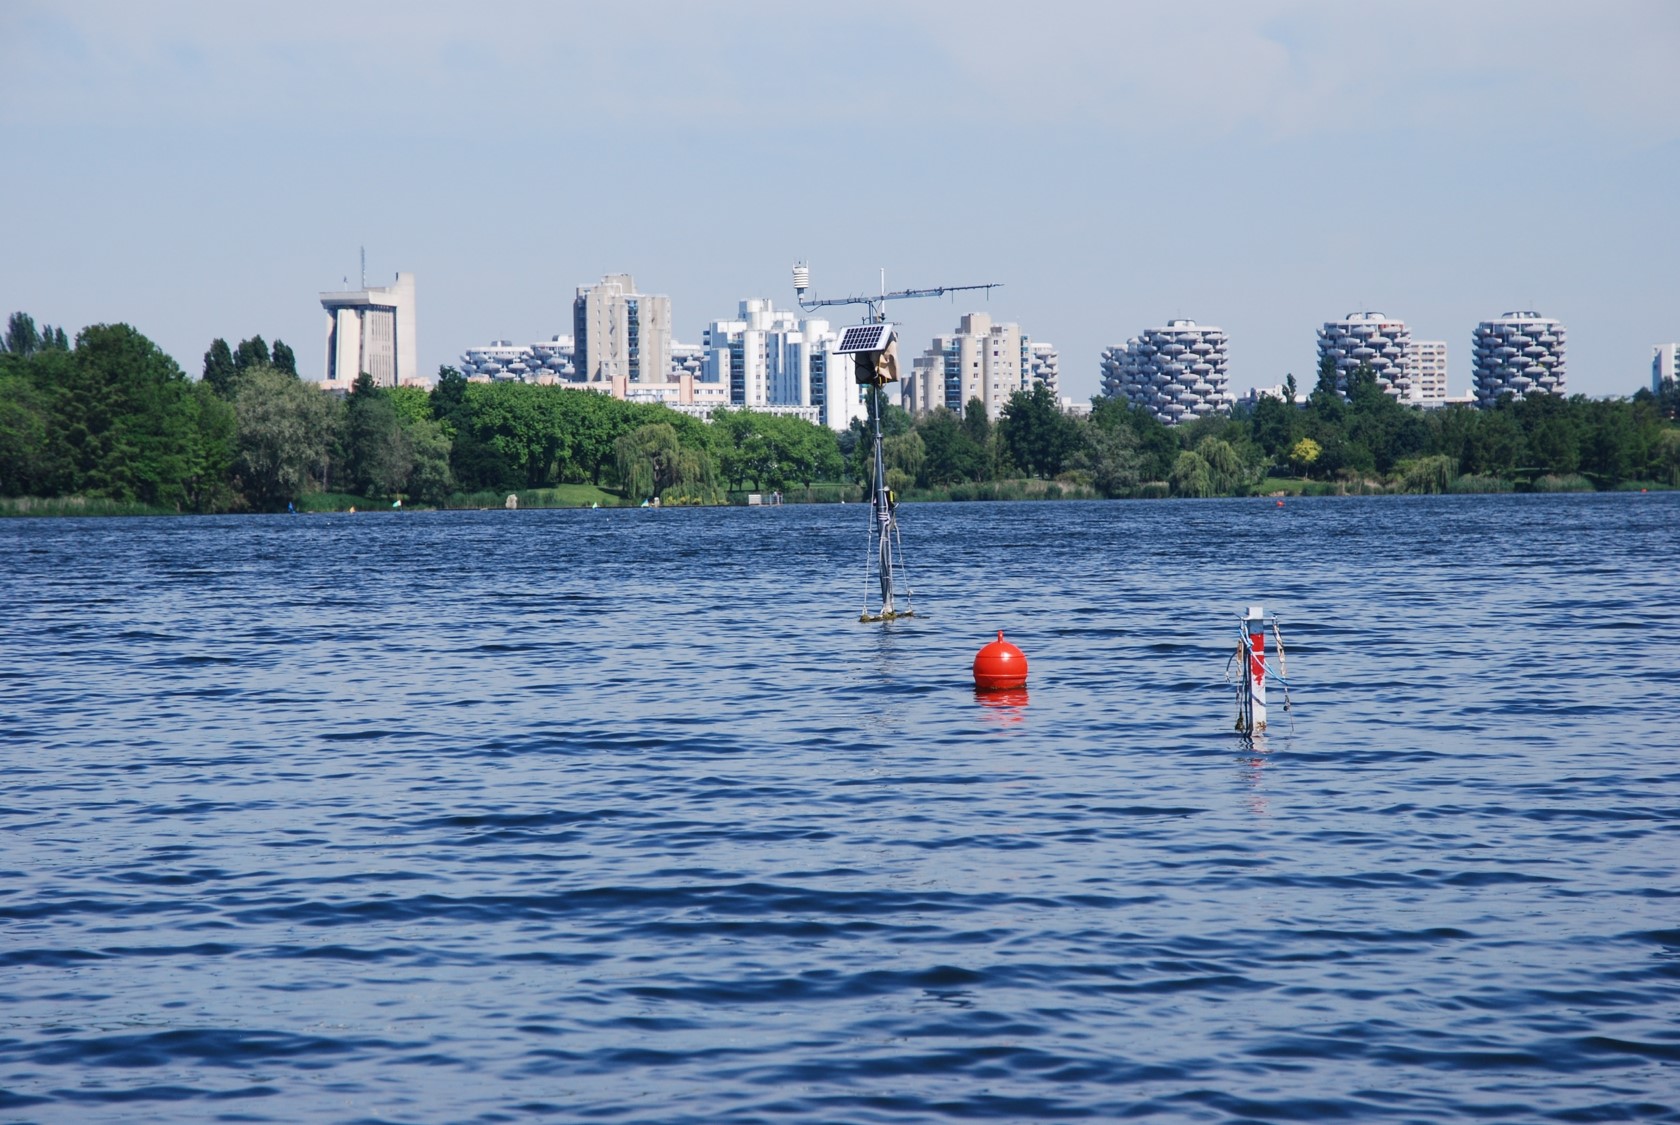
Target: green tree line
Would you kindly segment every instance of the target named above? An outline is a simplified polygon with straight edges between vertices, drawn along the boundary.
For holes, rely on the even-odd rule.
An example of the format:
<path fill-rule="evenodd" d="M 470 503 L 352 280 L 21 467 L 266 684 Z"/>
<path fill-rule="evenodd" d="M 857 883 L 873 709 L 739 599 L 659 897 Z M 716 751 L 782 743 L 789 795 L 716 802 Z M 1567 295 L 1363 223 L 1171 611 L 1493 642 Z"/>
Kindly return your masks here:
<path fill-rule="evenodd" d="M 800 419 L 720 409 L 709 425 L 660 405 L 631 403 L 582 389 L 514 383 L 470 383 L 451 367 L 442 369 L 435 389 L 376 387 L 365 374 L 340 398 L 298 378 L 293 351 L 279 340 L 212 341 L 197 381 L 136 330 L 124 324 L 90 326 L 70 341 L 61 330 L 37 330 L 31 317 L 14 314 L 0 349 L 0 496 L 93 497 L 179 511 L 281 510 L 306 494 L 330 492 L 441 505 L 462 494 L 588 484 L 620 490 L 631 502 L 718 503 L 728 488 L 780 489 L 839 479 L 845 472 L 834 433 Z"/>
<path fill-rule="evenodd" d="M 1429 410 L 1409 406 L 1383 393 L 1368 367 L 1349 372 L 1340 391 L 1334 367 L 1326 364 L 1312 392 L 1302 398 L 1290 376 L 1283 399 L 1264 397 L 1251 407 L 1173 427 L 1119 398 L 1097 398 L 1088 417 L 1064 415 L 1046 387 L 1013 394 L 996 425 L 989 423 L 980 403 L 972 400 L 961 416 L 943 409 L 915 421 L 893 407 L 886 414 L 884 451 L 893 485 L 964 495 L 963 486 L 1022 477 L 1053 480 L 1108 497 L 1247 495 L 1275 490 L 1283 480 L 1305 481 L 1309 489 L 1412 492 L 1618 488 L 1635 482 L 1680 487 L 1680 391 L 1640 391 L 1628 399 L 1540 396 L 1519 401 L 1507 397 L 1488 410 L 1460 404 Z M 863 448 L 861 426 L 841 438 L 849 453 Z"/>
<path fill-rule="evenodd" d="M 748 486 L 762 492 L 868 479 L 870 442 L 863 422 L 840 434 L 794 418 L 720 409 L 708 424 L 657 404 L 631 403 L 572 387 L 470 382 L 446 366 L 433 389 L 375 387 L 366 375 L 342 398 L 298 378 L 293 351 L 279 340 L 212 341 L 196 381 L 132 326 L 96 324 L 74 336 L 17 313 L 0 339 L 0 497 L 94 497 L 178 511 L 278 510 L 312 492 L 446 504 L 461 496 L 578 484 L 616 490 L 629 502 L 715 503 Z M 987 495 L 986 485 L 1029 478 L 1070 486 L 1062 494 L 1120 497 L 1242 495 L 1273 490 L 1287 477 L 1313 488 L 1424 492 L 1475 489 L 1614 488 L 1637 482 L 1680 487 L 1680 430 L 1674 391 L 1616 400 L 1550 397 L 1422 411 L 1385 396 L 1368 370 L 1350 372 L 1341 391 L 1328 366 L 1305 397 L 1289 378 L 1285 397 L 1171 428 L 1123 400 L 1097 398 L 1088 417 L 1066 415 L 1045 387 L 1015 393 L 994 423 L 980 402 L 915 418 L 889 405 L 881 417 L 889 482 L 901 495 Z"/>

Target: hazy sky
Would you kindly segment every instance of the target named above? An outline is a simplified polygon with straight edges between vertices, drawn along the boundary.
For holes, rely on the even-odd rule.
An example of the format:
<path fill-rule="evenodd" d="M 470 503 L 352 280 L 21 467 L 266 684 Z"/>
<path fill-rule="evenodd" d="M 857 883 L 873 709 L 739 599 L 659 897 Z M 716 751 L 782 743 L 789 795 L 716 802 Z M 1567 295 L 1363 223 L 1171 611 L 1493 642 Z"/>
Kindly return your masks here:
<path fill-rule="evenodd" d="M 989 299 L 905 301 L 892 309 L 914 351 L 976 307 L 1059 346 L 1065 393 L 1085 398 L 1098 388 L 1100 350 L 1173 316 L 1221 325 L 1230 335 L 1232 389 L 1312 377 L 1316 326 L 1358 308 L 1379 309 L 1448 344 L 1452 393 L 1469 387 L 1468 338 L 1477 320 L 1520 307 L 1566 322 L 1570 391 L 1625 395 L 1648 383 L 1651 344 L 1680 338 L 1680 4 L 1666 0 L 1082 3 L 951 0 L 537 2 L 236 3 L 225 0 L 0 0 L 0 198 L 9 227 L 0 249 L 0 317 L 16 308 L 68 329 L 120 319 L 145 332 L 196 377 L 212 337 L 286 339 L 307 378 L 321 376 L 324 325 L 317 292 L 356 282 L 364 244 L 371 284 L 417 275 L 421 364 L 430 373 L 475 343 L 568 334 L 574 288 L 617 271 L 672 299 L 675 337 L 690 342 L 749 295 L 791 304 L 790 265 L 808 258 L 817 295 L 910 287 L 1001 281 Z"/>

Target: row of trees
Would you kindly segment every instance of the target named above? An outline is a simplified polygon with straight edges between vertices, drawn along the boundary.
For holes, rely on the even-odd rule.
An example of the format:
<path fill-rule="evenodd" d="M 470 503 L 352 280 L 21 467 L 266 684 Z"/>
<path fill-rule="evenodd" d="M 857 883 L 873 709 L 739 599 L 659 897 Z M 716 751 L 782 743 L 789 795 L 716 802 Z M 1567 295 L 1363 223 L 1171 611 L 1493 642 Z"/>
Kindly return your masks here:
<path fill-rule="evenodd" d="M 50 347 L 26 317 L 13 316 L 0 362 L 0 495 L 93 496 L 186 510 L 224 510 L 234 502 L 229 472 L 236 453 L 236 419 L 233 408 L 206 385 L 188 380 L 172 359 L 127 325 L 99 325 L 82 330 L 71 345 L 54 330 Z"/>
<path fill-rule="evenodd" d="M 833 433 L 799 419 L 720 410 L 710 425 L 658 405 L 627 403 L 588 391 L 514 383 L 472 384 L 451 368 L 442 369 L 436 389 L 377 388 L 365 374 L 342 399 L 298 379 L 292 349 L 254 337 L 234 347 L 217 338 L 205 355 L 202 379 L 190 380 L 172 359 L 127 324 L 83 329 L 72 345 L 59 330 L 36 331 L 32 318 L 17 313 L 0 345 L 0 496 L 91 496 L 186 511 L 276 510 L 310 491 L 444 503 L 455 493 L 544 488 L 573 482 L 621 489 L 631 500 L 712 503 L 746 484 L 765 489 L 837 479 L 845 469 Z"/>
<path fill-rule="evenodd" d="M 1023 475 L 1075 483 L 1107 496 L 1242 494 L 1265 489 L 1267 477 L 1301 477 L 1322 482 L 1354 482 L 1410 492 L 1444 491 L 1467 479 L 1476 487 L 1615 487 L 1633 480 L 1680 486 L 1680 393 L 1671 388 L 1659 396 L 1643 389 L 1629 400 L 1542 397 L 1503 401 L 1487 411 L 1462 405 L 1425 411 L 1401 403 L 1382 392 L 1369 368 L 1348 373 L 1339 387 L 1334 366 L 1325 365 L 1311 394 L 1301 397 L 1291 375 L 1284 399 L 1263 398 L 1253 407 L 1175 427 L 1163 425 L 1146 410 L 1117 399 L 1098 399 L 1085 419 L 1063 414 L 1045 388 L 1014 394 L 994 427 L 977 400 L 960 416 L 941 409 L 915 421 L 897 408 L 887 409 L 884 450 L 895 487 L 941 489 Z M 856 427 L 841 441 L 861 446 L 861 430 Z"/>
<path fill-rule="evenodd" d="M 656 404 L 629 403 L 588 391 L 515 382 L 470 383 L 452 368 L 445 368 L 431 394 L 406 388 L 389 393 L 409 401 L 412 415 L 428 410 L 451 441 L 450 465 L 456 481 L 466 491 L 540 488 L 569 483 L 622 486 L 632 497 L 707 503 L 722 498 L 723 487 L 782 488 L 838 479 L 844 470 L 835 436 L 825 428 L 796 418 L 718 409 L 708 424 Z"/>
<path fill-rule="evenodd" d="M 434 389 L 374 387 L 365 376 L 341 399 L 297 378 L 294 353 L 279 340 L 213 341 L 198 381 L 127 324 L 92 326 L 69 341 L 63 332 L 16 313 L 0 341 L 0 495 L 93 496 L 194 512 L 281 508 L 304 493 L 330 491 L 443 504 L 453 495 L 583 484 L 619 489 L 630 501 L 712 503 L 748 485 L 761 491 L 868 477 L 869 442 L 861 422 L 840 435 L 797 419 L 744 411 L 718 410 L 709 424 L 654 404 L 629 403 L 570 387 L 471 382 L 445 367 Z M 1369 370 L 1350 372 L 1341 388 L 1328 365 L 1305 398 L 1288 379 L 1286 398 L 1172 428 L 1118 399 L 1097 399 L 1088 417 L 1065 415 L 1046 387 L 1015 393 L 994 425 L 978 400 L 959 414 L 941 409 L 917 419 L 890 405 L 882 417 L 890 484 L 902 493 L 1024 477 L 1063 481 L 1104 496 L 1212 496 L 1265 490 L 1267 476 L 1296 476 L 1329 482 L 1361 481 L 1406 491 L 1443 491 L 1470 478 L 1476 487 L 1568 485 L 1609 489 L 1634 480 L 1680 485 L 1680 439 L 1675 392 L 1616 400 L 1541 397 L 1479 410 L 1461 406 L 1422 412 L 1383 395 Z"/>

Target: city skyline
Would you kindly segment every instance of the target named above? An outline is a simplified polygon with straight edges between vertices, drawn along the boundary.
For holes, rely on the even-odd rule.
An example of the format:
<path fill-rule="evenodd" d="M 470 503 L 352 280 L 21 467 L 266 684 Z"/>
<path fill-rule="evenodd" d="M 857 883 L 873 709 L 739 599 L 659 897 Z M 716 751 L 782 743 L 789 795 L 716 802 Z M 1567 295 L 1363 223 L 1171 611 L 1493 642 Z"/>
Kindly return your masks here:
<path fill-rule="evenodd" d="M 899 302 L 889 312 L 912 342 L 936 338 L 969 311 L 1022 325 L 1059 346 L 1062 393 L 1081 400 L 1099 388 L 1101 355 L 1144 325 L 1191 318 L 1228 332 L 1231 391 L 1315 376 L 1316 326 L 1351 309 L 1380 309 L 1408 323 L 1415 338 L 1448 342 L 1450 394 L 1467 392 L 1475 326 L 1510 309 L 1540 309 L 1570 326 L 1569 392 L 1626 396 L 1650 381 L 1651 347 L 1680 335 L 1680 281 L 1667 264 L 1680 233 L 1671 187 L 1680 177 L 1680 8 L 1662 3 L 1192 3 L 1049 8 L 1024 26 L 1002 2 L 860 3 L 843 18 L 757 0 L 722 6 L 654 2 L 659 14 L 577 4 L 493 3 L 469 15 L 439 5 L 385 10 L 313 4 L 246 10 L 193 0 L 134 7 L 103 0 L 0 5 L 0 141 L 31 158 L 0 190 L 19 222 L 0 273 L 0 308 L 70 327 L 125 320 L 195 373 L 212 338 L 283 337 L 317 378 L 318 293 L 351 287 L 365 245 L 370 279 L 412 272 L 425 290 L 419 367 L 429 374 L 484 339 L 536 340 L 567 331 L 576 287 L 618 272 L 671 299 L 673 335 L 689 341 L 745 295 L 792 303 L 789 266 L 809 259 L 815 296 L 908 287 L 1002 282 L 987 300 Z M 878 176 L 845 175 L 849 143 L 862 138 Z M 379 104 L 378 131 L 344 107 Z"/>

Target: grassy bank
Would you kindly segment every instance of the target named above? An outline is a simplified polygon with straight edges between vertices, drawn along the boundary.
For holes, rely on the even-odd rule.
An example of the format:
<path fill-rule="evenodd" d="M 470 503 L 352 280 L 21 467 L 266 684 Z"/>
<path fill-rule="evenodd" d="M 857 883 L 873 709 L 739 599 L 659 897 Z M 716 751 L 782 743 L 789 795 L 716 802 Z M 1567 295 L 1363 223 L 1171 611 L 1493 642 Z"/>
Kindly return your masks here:
<path fill-rule="evenodd" d="M 22 497 L 0 497 L 0 516 L 64 517 L 69 516 L 140 516 L 167 515 L 176 513 L 138 503 L 77 496 L 52 498 Z"/>
<path fill-rule="evenodd" d="M 456 494 L 439 507 L 451 509 L 506 509 L 508 495 L 514 495 L 519 509 L 585 508 L 594 506 L 607 507 L 636 506 L 628 502 L 619 492 L 606 490 L 591 484 L 565 484 L 543 489 L 518 489 L 511 493 L 500 491 Z"/>
<path fill-rule="evenodd" d="M 898 494 L 901 502 L 1037 501 L 1105 499 L 1095 489 L 1078 481 L 1010 480 L 965 483 L 944 488 L 908 489 Z M 0 497 L 0 517 L 155 516 L 182 514 L 133 502 L 74 496 L 57 498 Z M 1367 496 L 1421 494 L 1398 479 L 1350 479 L 1329 481 L 1268 477 L 1233 497 Z M 1464 475 L 1452 479 L 1445 490 L 1453 494 L 1542 493 L 1583 493 L 1597 491 L 1588 477 L 1570 475 L 1546 475 L 1522 482 L 1490 475 Z M 636 506 L 616 492 L 589 485 L 564 485 L 552 488 L 516 490 L 517 506 L 520 510 Z M 309 493 L 294 502 L 299 513 L 367 512 L 392 510 L 392 501 L 343 493 Z M 859 484 L 826 483 L 783 491 L 783 504 L 868 503 L 868 491 Z M 506 509 L 507 491 L 455 494 L 437 508 L 449 510 Z M 1123 499 L 1167 499 L 1172 495 L 1166 482 L 1145 482 Z M 1616 492 L 1672 492 L 1675 486 L 1661 481 L 1624 481 L 1617 485 Z M 749 492 L 728 492 L 728 505 L 747 505 Z M 433 506 L 404 501 L 404 508 L 422 510 Z M 768 505 L 771 492 L 758 493 Z"/>

